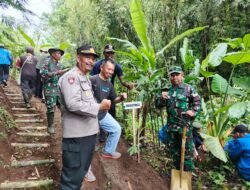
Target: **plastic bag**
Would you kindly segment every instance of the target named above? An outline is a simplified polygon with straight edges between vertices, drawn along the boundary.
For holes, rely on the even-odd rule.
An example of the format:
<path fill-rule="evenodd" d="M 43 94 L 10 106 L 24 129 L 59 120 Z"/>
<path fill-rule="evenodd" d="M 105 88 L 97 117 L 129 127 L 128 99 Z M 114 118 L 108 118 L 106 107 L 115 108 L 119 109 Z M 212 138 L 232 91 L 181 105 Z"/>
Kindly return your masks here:
<path fill-rule="evenodd" d="M 158 133 L 158 137 L 160 141 L 161 142 L 165 144 L 167 143 L 167 139 L 168 137 L 167 133 L 168 125 L 166 124 L 161 128 L 160 129 Z"/>

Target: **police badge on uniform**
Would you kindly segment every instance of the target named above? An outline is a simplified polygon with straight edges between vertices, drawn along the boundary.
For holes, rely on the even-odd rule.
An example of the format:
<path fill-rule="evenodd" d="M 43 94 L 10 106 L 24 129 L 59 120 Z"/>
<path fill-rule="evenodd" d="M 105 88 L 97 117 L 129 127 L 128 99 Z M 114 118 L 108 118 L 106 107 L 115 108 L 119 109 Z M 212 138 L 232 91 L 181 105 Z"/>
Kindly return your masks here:
<path fill-rule="evenodd" d="M 68 77 L 68 80 L 69 84 L 72 84 L 70 85 L 74 84 L 75 80 L 76 79 L 72 76 Z"/>

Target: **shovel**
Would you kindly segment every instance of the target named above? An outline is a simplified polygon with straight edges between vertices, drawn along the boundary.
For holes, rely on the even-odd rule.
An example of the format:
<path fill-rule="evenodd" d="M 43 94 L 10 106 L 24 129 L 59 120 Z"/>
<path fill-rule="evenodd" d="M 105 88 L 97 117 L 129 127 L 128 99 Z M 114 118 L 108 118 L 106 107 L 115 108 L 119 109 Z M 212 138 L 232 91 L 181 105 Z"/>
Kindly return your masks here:
<path fill-rule="evenodd" d="M 186 126 L 184 126 L 183 129 L 182 137 L 181 154 L 180 167 L 180 171 L 175 169 L 172 169 L 171 172 L 171 185 L 170 190 L 192 190 L 191 180 L 192 174 L 193 173 L 184 171 L 184 159 L 185 153 L 186 135 Z"/>

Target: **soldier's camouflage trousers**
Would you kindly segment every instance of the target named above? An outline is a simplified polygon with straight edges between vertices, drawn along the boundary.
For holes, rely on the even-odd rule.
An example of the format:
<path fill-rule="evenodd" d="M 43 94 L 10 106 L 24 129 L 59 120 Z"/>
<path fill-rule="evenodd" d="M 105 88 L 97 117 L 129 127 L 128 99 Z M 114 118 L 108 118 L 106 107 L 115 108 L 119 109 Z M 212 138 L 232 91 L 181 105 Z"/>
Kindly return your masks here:
<path fill-rule="evenodd" d="M 60 108 L 60 96 L 56 95 L 54 96 L 45 96 L 45 100 L 47 108 L 47 113 L 54 113 L 55 111 L 56 106 L 58 106 L 59 110 Z"/>
<path fill-rule="evenodd" d="M 168 134 L 167 145 L 169 149 L 169 151 L 173 158 L 174 164 L 176 168 L 176 169 L 180 169 L 180 158 L 182 139 L 182 133 L 175 131 L 173 131 L 169 130 L 167 134 Z M 194 167 L 193 158 L 193 141 L 192 130 L 188 129 L 187 128 L 186 137 L 185 153 L 184 166 L 184 170 L 187 171 L 193 171 Z"/>

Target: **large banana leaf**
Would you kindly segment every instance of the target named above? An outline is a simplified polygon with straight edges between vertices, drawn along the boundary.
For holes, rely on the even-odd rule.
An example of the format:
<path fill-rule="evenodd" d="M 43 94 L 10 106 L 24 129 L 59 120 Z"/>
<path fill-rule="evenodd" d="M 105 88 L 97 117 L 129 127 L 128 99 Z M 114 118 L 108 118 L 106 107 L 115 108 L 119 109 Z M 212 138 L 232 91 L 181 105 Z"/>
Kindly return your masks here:
<path fill-rule="evenodd" d="M 250 63 L 250 51 L 247 52 L 243 51 L 245 52 L 241 51 L 243 52 L 235 52 L 229 53 L 222 59 L 225 61 L 234 65 L 236 65 L 244 63 Z"/>
<path fill-rule="evenodd" d="M 207 149 L 217 158 L 223 161 L 223 162 L 227 162 L 227 158 L 225 152 L 220 143 L 220 141 L 218 137 L 214 137 L 209 135 L 203 134 L 201 133 L 202 138 L 204 138 L 204 143 Z"/>
<path fill-rule="evenodd" d="M 191 73 L 190 74 L 190 75 L 199 76 L 200 63 L 199 59 L 196 59 L 194 62 L 194 67 Z"/>
<path fill-rule="evenodd" d="M 232 79 L 234 84 L 235 85 L 238 87 L 239 87 L 248 92 L 250 92 L 250 78 L 249 76 L 247 77 L 234 78 Z"/>
<path fill-rule="evenodd" d="M 18 30 L 20 33 L 29 44 L 33 47 L 35 47 L 36 46 L 34 42 L 31 37 L 29 37 L 19 26 Z"/>
<path fill-rule="evenodd" d="M 180 52 L 181 58 L 184 64 L 186 64 L 187 63 L 186 58 L 188 51 L 188 40 L 189 39 L 185 38 L 184 37 L 183 44 L 182 48 L 180 48 Z"/>
<path fill-rule="evenodd" d="M 226 111 L 228 111 L 228 110 L 232 105 L 233 104 L 229 104 L 227 105 L 222 107 L 217 110 L 212 114 L 215 116 L 216 116 L 216 115 Z"/>
<path fill-rule="evenodd" d="M 216 72 L 212 72 L 206 71 L 201 68 L 200 71 L 201 74 L 206 78 L 212 77 L 215 73 Z"/>
<path fill-rule="evenodd" d="M 243 41 L 245 49 L 249 49 L 250 47 L 250 34 L 246 34 L 243 38 Z"/>
<path fill-rule="evenodd" d="M 227 51 L 227 43 L 220 43 L 220 45 L 219 43 L 215 49 L 213 49 L 213 50 L 210 54 L 208 60 L 208 64 L 213 67 L 215 67 L 221 64 L 222 60 L 225 55 Z"/>
<path fill-rule="evenodd" d="M 203 27 L 197 27 L 193 29 L 190 29 L 186 31 L 179 35 L 178 35 L 172 39 L 169 43 L 158 52 L 156 54 L 157 56 L 163 54 L 164 52 L 165 51 L 175 44 L 175 43 L 184 38 L 194 33 L 195 32 L 197 32 L 203 30 L 209 26 L 205 26 Z"/>
<path fill-rule="evenodd" d="M 236 118 L 236 119 L 240 118 L 246 113 L 248 104 L 250 104 L 249 102 L 238 102 L 234 104 L 229 108 L 228 112 L 228 116 L 231 118 Z"/>
<path fill-rule="evenodd" d="M 60 44 L 59 47 L 60 49 L 64 50 L 70 47 L 71 45 L 71 44 L 67 42 L 64 42 Z"/>
<path fill-rule="evenodd" d="M 137 47 L 132 43 L 130 41 L 117 38 L 108 37 L 107 39 L 110 40 L 115 40 L 124 44 L 125 47 L 129 49 L 132 48 L 133 49 L 137 49 Z"/>
<path fill-rule="evenodd" d="M 40 45 L 39 49 L 44 48 L 49 48 L 53 46 L 50 44 L 43 44 L 41 45 Z"/>
<path fill-rule="evenodd" d="M 225 40 L 232 49 L 241 48 L 242 46 L 242 38 L 236 38 L 232 39 L 228 38 L 226 39 L 222 39 Z"/>
<path fill-rule="evenodd" d="M 227 80 L 220 76 L 221 75 L 215 74 L 213 77 L 211 87 L 213 92 L 215 93 L 222 94 L 226 93 L 227 87 L 228 89 L 227 93 L 231 95 L 244 95 L 244 92 L 241 91 L 230 86 L 230 84 L 228 87 L 228 83 Z"/>
<path fill-rule="evenodd" d="M 144 14 L 142 10 L 141 0 L 132 0 L 130 6 L 130 13 L 132 18 L 132 22 L 136 32 L 144 48 L 148 51 L 152 53 L 153 52 L 152 47 L 150 43 L 150 41 L 147 35 L 147 25 L 146 20 Z"/>

